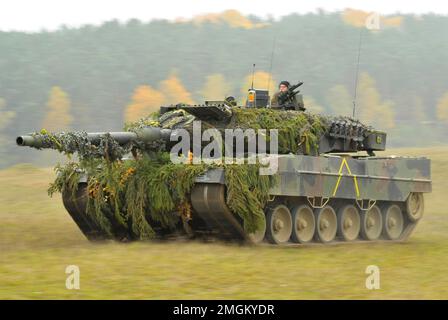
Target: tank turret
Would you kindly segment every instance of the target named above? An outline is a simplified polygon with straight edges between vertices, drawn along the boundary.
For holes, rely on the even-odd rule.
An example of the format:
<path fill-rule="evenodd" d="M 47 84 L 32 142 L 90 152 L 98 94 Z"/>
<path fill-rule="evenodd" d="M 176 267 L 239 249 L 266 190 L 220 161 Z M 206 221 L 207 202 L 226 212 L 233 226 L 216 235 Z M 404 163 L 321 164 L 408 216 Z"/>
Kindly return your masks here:
<path fill-rule="evenodd" d="M 207 101 L 203 104 L 197 105 L 182 104 L 161 108 L 158 116 L 152 116 L 135 124 L 126 131 L 120 132 L 98 132 L 94 133 L 78 132 L 71 132 L 51 133 L 43 131 L 17 137 L 16 141 L 17 145 L 32 147 L 38 149 L 54 149 L 68 153 L 80 152 L 82 156 L 105 156 L 104 149 L 109 140 L 109 152 L 115 147 L 123 152 L 129 152 L 132 148 L 150 152 L 154 149 L 168 151 L 179 135 L 178 129 L 193 130 L 193 122 L 199 120 L 205 124 L 204 129 L 215 128 L 219 130 L 224 140 L 225 129 L 251 129 L 251 121 L 256 120 L 258 129 L 278 129 L 280 135 L 289 135 L 289 140 L 279 147 L 279 154 L 317 154 L 337 152 L 350 152 L 367 151 L 370 155 L 375 151 L 385 150 L 386 133 L 376 130 L 348 117 L 332 117 L 307 113 L 301 111 L 264 108 L 254 109 L 250 107 L 232 107 L 225 101 Z M 312 137 L 314 142 L 310 149 L 303 141 L 308 137 Z M 269 119 L 275 120 L 269 124 Z"/>

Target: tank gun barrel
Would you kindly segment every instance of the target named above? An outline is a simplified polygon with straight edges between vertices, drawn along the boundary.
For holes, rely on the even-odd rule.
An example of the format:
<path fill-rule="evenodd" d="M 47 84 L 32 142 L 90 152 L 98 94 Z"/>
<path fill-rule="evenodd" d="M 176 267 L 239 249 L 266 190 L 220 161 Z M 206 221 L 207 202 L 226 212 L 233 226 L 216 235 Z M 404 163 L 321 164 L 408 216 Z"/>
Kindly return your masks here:
<path fill-rule="evenodd" d="M 125 145 L 131 142 L 142 142 L 147 143 L 158 140 L 169 141 L 172 130 L 170 129 L 164 129 L 156 127 L 145 127 L 132 132 L 101 132 L 87 133 L 86 137 L 89 142 L 94 145 L 100 144 L 102 138 L 108 135 L 120 145 Z M 48 144 L 48 135 L 38 133 L 33 134 L 18 136 L 15 143 L 19 146 L 24 146 L 33 147 L 39 149 L 53 148 L 53 144 Z M 60 132 L 59 136 L 63 136 L 65 134 Z"/>
<path fill-rule="evenodd" d="M 16 139 L 16 144 L 19 146 L 26 146 L 39 148 L 42 144 L 42 142 L 40 138 L 39 137 L 35 137 L 31 135 L 21 135 L 23 136 L 18 136 Z"/>

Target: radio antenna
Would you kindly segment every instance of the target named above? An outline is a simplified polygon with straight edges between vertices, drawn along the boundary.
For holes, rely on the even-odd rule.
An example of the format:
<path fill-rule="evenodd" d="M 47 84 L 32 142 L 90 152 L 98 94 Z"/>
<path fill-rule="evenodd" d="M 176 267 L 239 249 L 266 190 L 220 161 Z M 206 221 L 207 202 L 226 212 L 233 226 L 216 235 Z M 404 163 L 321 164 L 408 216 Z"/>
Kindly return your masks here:
<path fill-rule="evenodd" d="M 253 64 L 252 77 L 251 90 L 255 89 L 254 88 L 253 86 L 254 84 L 254 77 L 255 65 L 256 67 L 255 63 Z"/>
<path fill-rule="evenodd" d="M 358 77 L 359 71 L 360 59 L 362 40 L 362 34 L 363 28 L 361 28 L 359 36 L 358 51 L 357 62 L 355 75 L 354 86 L 353 108 L 353 115 L 352 113 L 353 118 L 355 118 L 356 110 L 357 89 L 358 85 Z"/>
<path fill-rule="evenodd" d="M 273 43 L 272 48 L 270 63 L 270 66 L 268 80 L 267 90 L 269 90 L 270 86 L 271 79 L 272 75 L 273 61 L 275 49 L 276 41 L 276 35 L 274 35 Z"/>

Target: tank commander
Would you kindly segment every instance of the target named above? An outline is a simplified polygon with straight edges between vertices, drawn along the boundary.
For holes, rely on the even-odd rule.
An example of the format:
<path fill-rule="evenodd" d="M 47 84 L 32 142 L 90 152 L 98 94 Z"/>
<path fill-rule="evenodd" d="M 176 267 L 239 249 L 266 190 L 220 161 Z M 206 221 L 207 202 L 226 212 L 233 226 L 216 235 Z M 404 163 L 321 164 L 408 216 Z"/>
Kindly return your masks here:
<path fill-rule="evenodd" d="M 301 111 L 305 110 L 302 99 L 301 98 L 299 103 L 294 92 L 289 92 L 291 87 L 290 83 L 284 80 L 280 82 L 279 87 L 279 91 L 275 93 L 271 101 L 271 108 L 279 108 L 287 110 L 301 110 Z"/>

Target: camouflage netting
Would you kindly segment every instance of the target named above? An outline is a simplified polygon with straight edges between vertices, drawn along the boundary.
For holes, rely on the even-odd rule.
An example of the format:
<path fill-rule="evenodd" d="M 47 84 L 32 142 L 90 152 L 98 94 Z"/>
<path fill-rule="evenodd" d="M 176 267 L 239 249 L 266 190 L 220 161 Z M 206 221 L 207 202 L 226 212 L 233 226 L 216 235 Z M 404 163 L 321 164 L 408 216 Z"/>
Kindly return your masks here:
<path fill-rule="evenodd" d="M 118 233 L 130 239 L 148 239 L 154 236 L 153 225 L 168 229 L 174 229 L 177 223 L 191 218 L 191 206 L 189 195 L 196 177 L 212 167 L 211 165 L 175 164 L 171 163 L 167 153 L 159 153 L 156 158 L 123 161 L 91 160 L 86 160 L 79 163 L 71 162 L 64 166 L 56 166 L 58 175 L 54 183 L 50 185 L 49 194 L 68 191 L 75 195 L 81 171 L 89 176 L 88 189 L 88 200 L 87 213 L 101 231 L 110 237 L 116 237 Z M 227 200 L 230 209 L 242 218 L 246 231 L 253 232 L 259 228 L 264 219 L 263 210 L 268 199 L 268 191 L 275 183 L 275 178 L 271 176 L 262 176 L 258 175 L 259 165 L 225 165 L 226 172 Z"/>
<path fill-rule="evenodd" d="M 99 138 L 99 144 L 92 144 L 87 137 L 87 132 L 80 131 L 74 132 L 65 132 L 53 133 L 47 132 L 44 128 L 40 132 L 31 134 L 33 137 L 41 139 L 41 146 L 37 149 L 54 149 L 69 156 L 70 156 L 76 152 L 81 160 L 86 159 L 106 157 L 112 160 L 121 159 L 125 154 L 129 153 L 134 144 L 130 143 L 125 145 L 120 145 L 107 133 Z"/>
<path fill-rule="evenodd" d="M 187 204 L 186 196 L 189 192 L 197 175 L 204 172 L 206 166 L 189 166 L 175 165 L 169 162 L 169 155 L 161 154 L 157 158 L 125 161 L 109 161 L 101 159 L 82 161 L 78 163 L 72 162 L 64 166 L 57 166 L 58 177 L 48 190 L 50 195 L 57 191 L 61 192 L 68 190 L 74 194 L 76 190 L 80 172 L 86 173 L 89 178 L 87 188 L 89 194 L 88 198 L 87 213 L 100 229 L 109 236 L 113 237 L 116 230 L 127 230 L 129 238 L 146 239 L 151 238 L 154 233 L 151 222 L 166 228 L 174 228 L 180 217 L 174 213 Z"/>
<path fill-rule="evenodd" d="M 297 111 L 284 111 L 262 108 L 258 109 L 240 108 L 232 108 L 233 114 L 230 120 L 224 123 L 216 120 L 211 120 L 207 122 L 202 121 L 202 129 L 215 128 L 221 131 L 225 129 L 234 129 L 238 128 L 243 129 L 275 129 L 279 130 L 279 153 L 283 154 L 288 153 L 317 153 L 319 140 L 329 127 L 330 121 L 328 117 L 320 115 Z M 149 116 L 134 123 L 127 124 L 126 129 L 131 131 L 148 126 L 159 126 L 163 128 L 170 129 L 184 128 L 191 131 L 195 117 L 180 109 L 160 115 L 156 113 Z"/>
<path fill-rule="evenodd" d="M 319 142 L 320 138 L 331 130 L 335 122 L 342 122 L 354 124 L 362 129 L 366 133 L 372 129 L 348 117 L 332 117 L 296 111 L 282 111 L 266 109 L 232 108 L 233 113 L 231 119 L 224 122 L 215 120 L 202 121 L 202 129 L 215 128 L 222 132 L 226 129 L 277 129 L 279 133 L 278 153 L 283 154 L 291 153 L 296 154 L 318 154 Z M 112 160 L 120 159 L 132 150 L 150 149 L 154 151 L 167 151 L 163 142 L 157 141 L 141 144 L 135 141 L 120 145 L 107 133 L 99 138 L 100 142 L 94 144 L 89 141 L 86 132 L 49 133 L 44 129 L 40 132 L 31 135 L 42 140 L 42 148 L 52 148 L 68 155 L 78 152 L 80 159 L 86 159 L 106 157 Z M 183 128 L 192 132 L 194 116 L 181 109 L 177 109 L 160 115 L 155 113 L 134 123 L 126 124 L 125 131 L 135 132 L 142 128 L 149 126 L 158 127 L 165 129 L 176 129 Z"/>
<path fill-rule="evenodd" d="M 151 156 L 144 152 L 142 145 L 134 142 L 121 146 L 108 135 L 102 137 L 99 144 L 89 143 L 86 132 L 53 134 L 43 131 L 34 135 L 42 139 L 44 147 L 50 147 L 69 155 L 77 152 L 80 160 L 56 168 L 58 175 L 55 181 L 49 188 L 49 194 L 67 191 L 75 194 L 81 172 L 88 175 L 88 198 L 87 213 L 102 232 L 112 238 L 123 237 L 130 239 L 147 239 L 153 237 L 155 228 L 174 229 L 177 224 L 191 218 L 191 206 L 189 195 L 196 177 L 213 166 L 204 164 L 174 164 L 170 162 L 169 155 L 163 148 L 152 149 Z M 215 128 L 222 130 L 228 128 L 255 129 L 279 129 L 279 153 L 317 153 L 319 138 L 329 130 L 330 120 L 323 116 L 294 111 L 278 111 L 267 109 L 254 109 L 234 108 L 232 117 L 226 123 L 215 121 L 202 121 L 202 129 Z M 247 232 L 255 232 L 261 225 L 264 218 L 263 210 L 268 200 L 269 191 L 276 183 L 275 176 L 260 176 L 258 172 L 260 165 L 222 165 L 225 170 L 227 203 L 232 212 L 240 217 L 244 222 L 244 227 Z M 194 117 L 183 110 L 179 109 L 160 115 L 156 113 L 135 123 L 127 124 L 125 130 L 134 131 L 147 126 L 152 126 L 171 129 L 184 128 L 191 131 Z M 138 153 L 133 152 L 134 158 L 122 161 L 123 155 L 139 149 Z"/>

